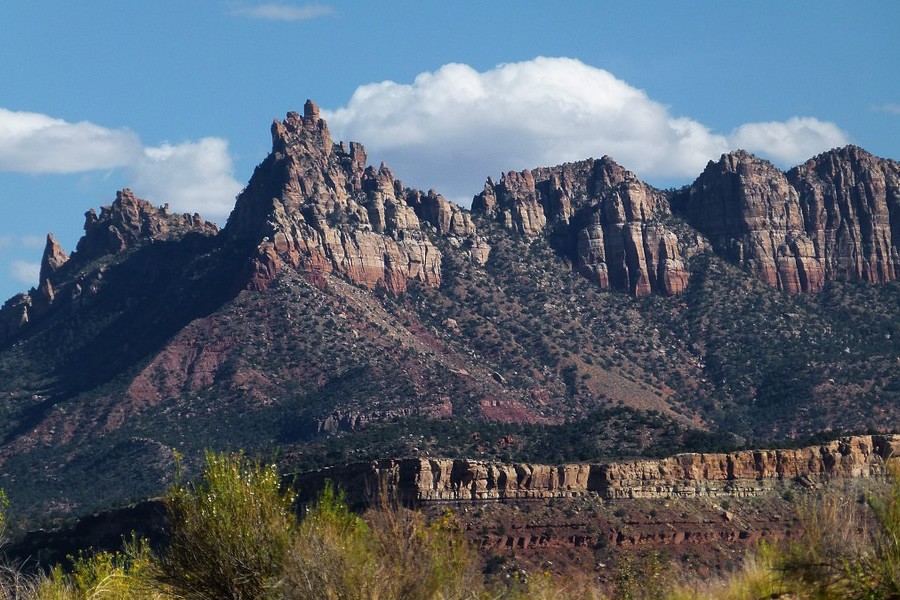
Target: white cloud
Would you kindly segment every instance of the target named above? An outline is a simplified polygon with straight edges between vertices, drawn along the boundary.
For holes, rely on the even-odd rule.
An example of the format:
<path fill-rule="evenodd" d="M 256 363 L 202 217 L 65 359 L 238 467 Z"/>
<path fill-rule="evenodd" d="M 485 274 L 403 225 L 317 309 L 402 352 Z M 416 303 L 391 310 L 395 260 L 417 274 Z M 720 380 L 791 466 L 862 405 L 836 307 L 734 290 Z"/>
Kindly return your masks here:
<path fill-rule="evenodd" d="M 748 151 L 757 153 L 782 164 L 795 164 L 803 161 L 822 151 L 847 144 L 847 135 L 834 124 L 807 117 L 802 118 L 794 117 L 785 122 L 748 123 L 735 129 L 729 137 L 729 145 L 734 148 L 742 148 Z"/>
<path fill-rule="evenodd" d="M 164 144 L 158 147 L 145 147 L 134 133 L 126 129 L 111 129 L 88 122 L 74 124 L 39 113 L 11 111 L 0 107 L 0 170 L 29 173 L 73 173 L 115 168 L 124 168 L 135 193 L 157 204 L 169 203 L 174 211 L 199 213 L 206 218 L 227 217 L 242 186 L 234 179 L 232 163 L 227 141 L 212 137 L 176 144 Z"/>
<path fill-rule="evenodd" d="M 197 212 L 207 219 L 227 216 L 233 207 L 235 197 L 242 187 L 233 177 L 233 169 L 227 141 L 220 138 L 208 137 L 195 142 L 186 142 L 178 145 L 164 144 L 158 147 L 145 147 L 142 158 L 133 165 L 135 177 L 133 188 L 136 193 L 157 204 L 168 203 L 174 212 Z"/>
<path fill-rule="evenodd" d="M 716 133 L 692 118 L 673 115 L 668 107 L 608 72 L 573 59 L 539 57 L 531 61 L 503 64 L 483 73 L 463 64 L 447 64 L 436 71 L 419 74 L 411 85 L 387 81 L 359 86 L 346 106 L 332 111 L 322 110 L 336 138 L 364 142 L 374 160 L 384 160 L 407 183 L 421 187 L 433 187 L 454 198 L 467 200 L 481 188 L 485 177 L 509 170 L 551 165 L 607 154 L 644 178 L 693 178 L 701 172 L 707 161 L 738 147 L 737 142 L 753 143 L 752 150 L 777 161 L 799 161 L 846 141 L 846 137 L 835 125 L 810 118 L 792 119 L 784 123 L 747 124 L 735 129 L 731 136 Z"/>
<path fill-rule="evenodd" d="M 110 129 L 87 122 L 73 123 L 38 113 L 11 111 L 0 107 L 0 171 L 12 171 L 30 173 L 69 173 L 128 165 L 140 152 L 140 142 L 135 134 L 126 129 Z"/>
<path fill-rule="evenodd" d="M 269 3 L 255 6 L 242 6 L 236 7 L 231 11 L 231 15 L 267 20 L 295 21 L 300 20 L 307 20 L 333 13 L 332 7 L 320 5 L 310 5 L 298 6 L 286 4 Z"/>
<path fill-rule="evenodd" d="M 900 115 L 900 104 L 892 103 L 888 103 L 873 107 L 874 110 Z"/>
<path fill-rule="evenodd" d="M 34 286 L 38 283 L 40 271 L 40 264 L 21 260 L 13 260 L 10 264 L 10 274 L 17 280 L 25 284 Z"/>

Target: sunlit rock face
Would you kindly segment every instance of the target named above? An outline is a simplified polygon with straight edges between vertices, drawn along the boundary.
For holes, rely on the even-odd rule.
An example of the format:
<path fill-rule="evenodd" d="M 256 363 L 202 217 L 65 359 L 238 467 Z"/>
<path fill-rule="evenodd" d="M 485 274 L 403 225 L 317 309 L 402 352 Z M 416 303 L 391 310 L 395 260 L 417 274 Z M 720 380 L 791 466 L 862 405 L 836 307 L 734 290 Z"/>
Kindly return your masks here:
<path fill-rule="evenodd" d="M 717 163 L 711 162 L 689 189 L 675 197 L 674 205 L 693 226 L 709 238 L 716 253 L 747 270 L 768 284 L 787 293 L 817 292 L 830 280 L 884 282 L 895 280 L 900 272 L 900 165 L 894 161 L 877 158 L 852 145 L 817 156 L 785 174 L 768 162 L 741 151 L 723 155 Z"/>
<path fill-rule="evenodd" d="M 635 498 L 747 497 L 770 491 L 780 482 L 793 482 L 809 487 L 834 479 L 881 477 L 887 475 L 889 461 L 895 461 L 900 448 L 900 435 L 870 435 L 845 437 L 822 445 L 795 449 L 767 450 L 704 454 L 696 453 L 680 454 L 666 458 L 606 463 L 551 465 L 528 463 L 507 464 L 466 459 L 415 458 L 357 463 L 300 474 L 296 481 L 305 494 L 313 494 L 330 480 L 349 490 L 374 494 L 385 492 L 408 503 L 443 501 L 493 501 L 509 499 L 571 498 L 590 494 L 606 499 Z"/>
<path fill-rule="evenodd" d="M 239 197 L 224 232 L 234 242 L 259 245 L 247 286 L 252 289 L 265 289 L 285 264 L 313 276 L 335 273 L 369 289 L 381 286 L 395 293 L 403 292 L 411 279 L 436 286 L 441 282 L 441 254 L 422 229 L 425 222 L 439 234 L 469 239 L 469 246 L 481 248 L 472 255 L 479 263 L 487 259 L 487 245 L 475 239 L 475 230 L 469 214 L 433 191 L 425 193 L 403 187 L 386 166 L 367 166 L 365 148 L 358 143 L 335 144 L 316 105 L 308 100 L 303 114 L 289 113 L 284 121 L 275 121 L 272 127 L 273 151 L 257 168 L 247 187 Z"/>
<path fill-rule="evenodd" d="M 683 290 L 689 277 L 684 255 L 700 246 L 699 240 L 691 249 L 682 244 L 668 223 L 671 213 L 666 195 L 649 186 L 607 156 L 553 167 L 505 173 L 498 184 L 488 179 L 483 191 L 473 199 L 473 212 L 498 221 L 509 229 L 531 237 L 547 233 L 556 237 L 557 243 L 571 254 L 576 269 L 601 288 L 622 290 L 637 296 L 655 292 L 667 295 L 677 294 Z"/>

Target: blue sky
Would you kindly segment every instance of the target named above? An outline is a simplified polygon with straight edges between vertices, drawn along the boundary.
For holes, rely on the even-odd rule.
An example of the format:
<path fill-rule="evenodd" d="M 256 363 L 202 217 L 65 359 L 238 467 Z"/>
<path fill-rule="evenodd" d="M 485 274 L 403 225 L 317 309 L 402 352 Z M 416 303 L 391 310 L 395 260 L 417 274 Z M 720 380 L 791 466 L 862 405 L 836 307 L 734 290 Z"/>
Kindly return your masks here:
<path fill-rule="evenodd" d="M 744 146 L 786 168 L 832 146 L 855 143 L 880 156 L 900 159 L 899 3 L 894 0 L 864 2 L 800 1 L 793 2 L 647 1 L 615 2 L 242 2 L 226 0 L 47 1 L 6 3 L 0 22 L 0 278 L 0 298 L 34 286 L 45 234 L 52 231 L 68 252 L 75 248 L 86 209 L 110 203 L 118 188 L 131 187 L 142 197 L 224 223 L 233 198 L 269 149 L 269 124 L 312 97 L 322 108 L 336 137 L 365 143 L 372 163 L 384 160 L 404 182 L 467 202 L 489 174 L 608 154 L 656 186 L 685 184 L 722 151 Z"/>

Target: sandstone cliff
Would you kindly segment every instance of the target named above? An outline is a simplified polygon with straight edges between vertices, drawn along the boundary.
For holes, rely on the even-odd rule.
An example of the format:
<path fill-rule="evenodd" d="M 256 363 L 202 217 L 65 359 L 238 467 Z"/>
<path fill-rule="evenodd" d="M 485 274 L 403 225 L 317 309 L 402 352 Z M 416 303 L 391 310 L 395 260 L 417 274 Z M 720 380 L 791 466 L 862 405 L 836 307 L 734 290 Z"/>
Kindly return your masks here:
<path fill-rule="evenodd" d="M 635 295 L 644 295 L 653 291 L 668 295 L 680 293 L 687 283 L 689 275 L 685 262 L 686 254 L 702 245 L 700 240 L 694 240 L 690 248 L 680 241 L 674 230 L 667 222 L 671 215 L 667 198 L 663 193 L 642 182 L 607 156 L 553 167 L 505 173 L 498 184 L 488 179 L 484 189 L 473 201 L 472 211 L 497 220 L 508 229 L 533 237 L 548 232 L 556 237 L 560 246 L 571 255 L 577 270 L 601 287 L 623 290 Z"/>
<path fill-rule="evenodd" d="M 860 280 L 881 283 L 897 279 L 900 268 L 900 167 L 895 161 L 876 158 L 853 145 L 822 154 L 785 174 L 768 162 L 741 151 L 723 155 L 717 163 L 711 162 L 692 185 L 673 199 L 674 208 L 683 213 L 691 224 L 710 239 L 716 253 L 752 273 L 764 282 L 788 293 L 820 291 L 827 280 Z"/>
<path fill-rule="evenodd" d="M 486 260 L 485 246 L 476 237 L 470 216 L 436 193 L 406 189 L 383 164 L 378 170 L 366 164 L 366 151 L 360 143 L 335 144 L 315 104 L 307 100 L 303 115 L 289 113 L 284 121 L 276 121 L 272 127 L 273 148 L 271 153 L 257 168 L 247 187 L 238 198 L 224 231 L 230 242 L 245 246 L 257 246 L 246 285 L 252 289 L 265 289 L 285 264 L 314 277 L 333 272 L 372 290 L 379 285 L 395 292 L 402 292 L 411 278 L 436 287 L 441 281 L 441 255 L 422 227 L 426 222 L 440 234 L 454 237 L 471 251 L 474 260 Z"/>
<path fill-rule="evenodd" d="M 878 283 L 883 283 L 900 279 L 900 163 L 876 157 L 856 146 L 849 146 L 822 154 L 787 172 L 788 179 L 798 192 L 806 230 L 822 260 L 825 277 L 846 280 L 861 280 Z"/>
<path fill-rule="evenodd" d="M 525 463 L 505 464 L 463 459 L 438 459 L 418 458 L 358 463 L 299 474 L 297 482 L 303 493 L 311 498 L 329 479 L 349 491 L 352 501 L 360 502 L 386 492 L 408 503 L 443 501 L 486 501 L 514 499 L 571 498 L 590 494 L 606 499 L 633 498 L 745 497 L 771 490 L 778 481 L 793 481 L 808 488 L 831 479 L 885 476 L 888 461 L 900 456 L 900 435 L 848 436 L 824 445 L 795 449 L 744 451 L 725 454 L 681 454 L 662 459 L 595 464 L 571 464 L 555 466 Z"/>

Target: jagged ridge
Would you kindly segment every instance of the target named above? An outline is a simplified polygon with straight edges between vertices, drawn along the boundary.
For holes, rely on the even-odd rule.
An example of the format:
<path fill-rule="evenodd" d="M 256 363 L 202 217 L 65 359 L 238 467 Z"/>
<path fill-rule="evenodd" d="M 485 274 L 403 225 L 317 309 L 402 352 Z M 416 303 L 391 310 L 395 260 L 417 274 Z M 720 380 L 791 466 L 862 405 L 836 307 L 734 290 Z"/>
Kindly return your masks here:
<path fill-rule="evenodd" d="M 884 282 L 897 280 L 900 270 L 900 167 L 895 161 L 877 158 L 854 145 L 824 153 L 784 173 L 768 162 L 741 151 L 725 155 L 716 163 L 712 162 L 690 187 L 676 195 L 673 205 L 686 216 L 689 222 L 711 240 L 715 251 L 728 260 L 746 269 L 768 284 L 788 293 L 820 292 L 828 280 Z"/>

